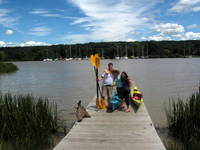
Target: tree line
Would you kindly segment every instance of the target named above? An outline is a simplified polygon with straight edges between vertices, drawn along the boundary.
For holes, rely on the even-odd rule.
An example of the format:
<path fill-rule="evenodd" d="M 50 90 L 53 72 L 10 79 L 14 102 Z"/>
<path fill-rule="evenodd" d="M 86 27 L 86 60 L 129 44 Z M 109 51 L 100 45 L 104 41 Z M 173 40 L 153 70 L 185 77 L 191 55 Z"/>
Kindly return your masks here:
<path fill-rule="evenodd" d="M 179 57 L 196 56 L 200 56 L 200 40 L 189 40 L 185 41 L 145 41 L 137 42 L 139 41 L 131 42 L 93 42 L 82 44 L 65 44 L 46 46 L 41 46 L 19 47 L 0 47 L 0 60 L 9 61 L 37 61 L 42 60 L 46 58 L 50 58 L 54 59 L 59 58 L 82 58 L 89 57 L 91 54 L 98 53 L 102 56 L 107 59 L 112 59 L 116 57 L 121 57 L 125 56 L 135 58 L 133 57 L 144 58 L 146 57 L 151 58 L 170 58 Z"/>

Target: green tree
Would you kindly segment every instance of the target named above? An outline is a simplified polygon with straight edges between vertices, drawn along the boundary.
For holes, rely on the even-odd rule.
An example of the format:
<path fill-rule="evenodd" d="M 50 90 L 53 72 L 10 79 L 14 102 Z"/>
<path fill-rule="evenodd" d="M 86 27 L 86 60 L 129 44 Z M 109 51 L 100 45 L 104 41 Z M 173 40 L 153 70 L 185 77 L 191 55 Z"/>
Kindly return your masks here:
<path fill-rule="evenodd" d="M 59 53 L 62 58 L 66 58 L 66 50 L 64 46 L 62 45 L 61 44 L 59 51 Z"/>
<path fill-rule="evenodd" d="M 0 51 L 0 61 L 3 61 L 4 60 L 6 55 L 5 54 L 3 51 Z"/>

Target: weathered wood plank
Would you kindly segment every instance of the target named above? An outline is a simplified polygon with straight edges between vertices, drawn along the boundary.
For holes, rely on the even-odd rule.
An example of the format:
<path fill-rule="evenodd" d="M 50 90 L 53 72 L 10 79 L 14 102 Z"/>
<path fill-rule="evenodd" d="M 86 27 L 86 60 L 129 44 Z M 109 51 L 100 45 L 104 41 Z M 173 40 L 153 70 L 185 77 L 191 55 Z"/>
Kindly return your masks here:
<path fill-rule="evenodd" d="M 122 111 L 116 111 L 112 113 L 108 113 L 99 111 L 97 112 L 95 108 L 95 97 L 88 106 L 87 109 L 92 117 L 90 118 L 86 118 L 80 123 L 76 123 L 70 131 L 54 149 L 55 150 L 166 150 L 160 139 L 156 131 L 146 108 L 144 104 L 140 106 L 139 110 L 135 111 L 133 109 L 130 113 L 126 113 Z"/>

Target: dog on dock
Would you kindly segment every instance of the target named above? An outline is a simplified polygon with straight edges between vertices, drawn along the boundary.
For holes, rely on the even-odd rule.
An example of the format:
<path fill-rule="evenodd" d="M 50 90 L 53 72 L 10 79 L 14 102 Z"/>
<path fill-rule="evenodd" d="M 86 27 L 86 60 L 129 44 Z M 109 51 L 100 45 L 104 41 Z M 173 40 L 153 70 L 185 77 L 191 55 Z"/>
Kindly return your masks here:
<path fill-rule="evenodd" d="M 74 107 L 76 108 L 76 117 L 78 122 L 81 122 L 83 118 L 90 118 L 91 116 L 90 115 L 86 110 L 81 104 L 81 100 L 77 103 L 78 107 Z"/>

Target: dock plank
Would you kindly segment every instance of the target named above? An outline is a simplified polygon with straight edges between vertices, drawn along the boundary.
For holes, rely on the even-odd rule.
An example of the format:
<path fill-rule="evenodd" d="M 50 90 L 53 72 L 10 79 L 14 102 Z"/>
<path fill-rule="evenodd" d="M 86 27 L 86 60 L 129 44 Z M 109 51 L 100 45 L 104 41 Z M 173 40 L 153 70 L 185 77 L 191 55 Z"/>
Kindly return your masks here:
<path fill-rule="evenodd" d="M 150 117 L 144 103 L 140 107 L 136 112 L 133 109 L 130 113 L 126 113 L 122 111 L 115 111 L 112 113 L 108 113 L 100 111 L 96 111 L 95 106 L 95 97 L 90 103 L 87 108 L 88 111 L 92 117 L 90 118 L 86 118 L 80 123 L 75 123 L 70 131 L 54 149 L 55 150 L 165 150 L 165 148 L 159 137 L 157 133 Z"/>

